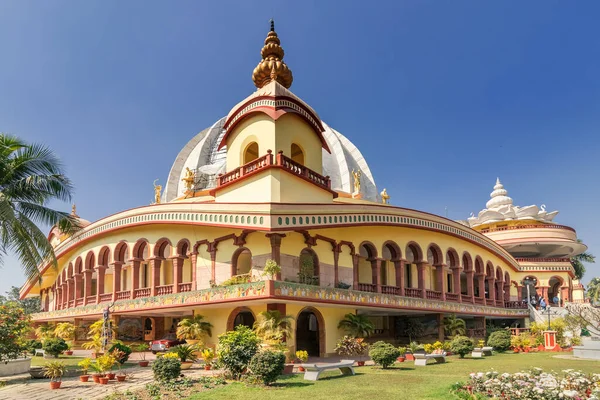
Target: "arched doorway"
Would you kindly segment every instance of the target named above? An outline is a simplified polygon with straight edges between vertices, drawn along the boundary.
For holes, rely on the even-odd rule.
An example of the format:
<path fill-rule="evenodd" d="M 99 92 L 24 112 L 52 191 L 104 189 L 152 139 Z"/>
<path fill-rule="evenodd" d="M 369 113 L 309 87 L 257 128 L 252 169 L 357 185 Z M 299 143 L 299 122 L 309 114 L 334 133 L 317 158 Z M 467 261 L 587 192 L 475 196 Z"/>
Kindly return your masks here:
<path fill-rule="evenodd" d="M 319 263 L 318 258 L 316 254 L 311 248 L 306 248 L 301 251 L 299 258 L 299 270 L 298 275 L 300 283 L 314 285 L 319 285 Z"/>
<path fill-rule="evenodd" d="M 234 253 L 232 264 L 233 268 L 232 269 L 232 275 L 239 275 L 246 274 L 250 273 L 252 266 L 252 254 L 247 248 L 242 248 Z"/>
<path fill-rule="evenodd" d="M 537 278 L 531 276 L 527 276 L 522 280 L 521 298 L 526 300 L 528 304 L 531 298 L 535 298 L 537 293 L 536 291 L 536 287 L 538 283 Z M 528 297 L 529 294 L 529 299 Z"/>
<path fill-rule="evenodd" d="M 257 159 L 259 150 L 258 145 L 256 142 L 251 142 L 246 148 L 244 152 L 243 163 L 246 164 Z"/>
<path fill-rule="evenodd" d="M 311 309 L 306 309 L 301 311 L 297 318 L 296 331 L 296 350 L 304 350 L 308 352 L 309 356 L 319 357 L 325 351 L 321 351 L 324 346 L 324 333 L 322 336 L 320 332 L 323 332 L 324 326 L 323 320 L 318 311 Z"/>
<path fill-rule="evenodd" d="M 563 281 L 561 278 L 554 276 L 549 281 L 548 298 L 548 302 L 556 306 L 560 306 L 561 300 L 561 288 L 563 285 Z"/>
<path fill-rule="evenodd" d="M 234 330 L 237 326 L 242 325 L 251 328 L 253 327 L 255 320 L 254 315 L 249 311 L 240 311 L 234 319 L 233 324 L 233 328 Z"/>
<path fill-rule="evenodd" d="M 145 318 L 144 323 L 144 340 L 153 340 L 155 339 L 154 330 L 155 325 L 154 320 L 153 318 Z"/>

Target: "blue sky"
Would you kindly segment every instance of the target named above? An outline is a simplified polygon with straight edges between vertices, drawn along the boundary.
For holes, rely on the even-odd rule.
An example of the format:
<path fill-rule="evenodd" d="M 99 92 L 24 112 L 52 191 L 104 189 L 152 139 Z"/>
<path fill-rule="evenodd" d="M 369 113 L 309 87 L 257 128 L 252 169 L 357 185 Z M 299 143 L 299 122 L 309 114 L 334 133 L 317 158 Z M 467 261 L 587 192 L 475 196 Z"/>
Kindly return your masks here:
<path fill-rule="evenodd" d="M 567 2 L 547 1 L 509 2 L 457 1 L 306 1 L 299 2 L 265 1 L 30 1 L 0 1 L 0 131 L 51 146 L 60 156 L 77 189 L 75 198 L 80 216 L 92 221 L 121 210 L 152 202 L 152 181 L 158 177 L 163 183 L 178 152 L 191 137 L 227 113 L 231 107 L 254 90 L 250 74 L 260 59 L 260 50 L 272 16 L 295 78 L 292 90 L 316 109 L 322 119 L 355 143 L 366 158 L 380 188 L 386 187 L 394 205 L 428 211 L 460 220 L 483 209 L 498 175 L 517 205 L 544 204 L 561 212 L 554 221 L 575 227 L 592 252 L 600 255 L 598 203 L 600 102 L 599 2 L 589 1 Z M 0 293 L 24 280 L 15 258 L 9 258 L 1 272 Z M 600 264 L 588 267 L 587 279 L 600 275 Z M 67 211 L 71 206 L 56 204 Z"/>

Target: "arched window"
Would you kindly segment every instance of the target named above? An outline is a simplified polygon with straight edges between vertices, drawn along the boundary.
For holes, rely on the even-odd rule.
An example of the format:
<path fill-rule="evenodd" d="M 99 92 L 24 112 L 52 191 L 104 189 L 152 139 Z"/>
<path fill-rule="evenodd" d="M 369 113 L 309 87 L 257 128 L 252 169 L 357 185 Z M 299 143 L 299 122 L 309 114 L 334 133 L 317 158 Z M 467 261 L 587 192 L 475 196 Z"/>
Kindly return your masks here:
<path fill-rule="evenodd" d="M 244 152 L 243 163 L 246 164 L 258 158 L 258 154 L 259 150 L 258 145 L 256 142 L 251 142 L 246 148 Z"/>
<path fill-rule="evenodd" d="M 300 164 L 304 165 L 305 161 L 304 156 L 304 154 L 301 148 L 297 144 L 293 143 L 291 146 L 291 156 L 292 160 Z"/>

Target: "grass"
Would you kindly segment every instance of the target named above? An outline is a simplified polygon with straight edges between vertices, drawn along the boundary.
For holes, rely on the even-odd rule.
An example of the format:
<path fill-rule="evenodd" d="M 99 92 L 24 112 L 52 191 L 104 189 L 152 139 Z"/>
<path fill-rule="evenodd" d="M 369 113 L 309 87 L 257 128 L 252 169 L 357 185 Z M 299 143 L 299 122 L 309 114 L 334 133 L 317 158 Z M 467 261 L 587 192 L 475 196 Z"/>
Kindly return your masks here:
<path fill-rule="evenodd" d="M 414 367 L 413 362 L 397 363 L 387 371 L 377 367 L 364 367 L 356 368 L 356 376 L 341 376 L 334 372 L 328 372 L 317 382 L 304 381 L 302 374 L 282 377 L 274 387 L 270 388 L 249 387 L 242 383 L 234 383 L 189 397 L 189 400 L 221 400 L 240 398 L 247 400 L 278 400 L 292 398 L 298 398 L 314 400 L 391 399 L 431 400 L 436 399 L 452 399 L 448 388 L 457 381 L 466 381 L 471 372 L 485 372 L 492 369 L 511 373 L 535 367 L 558 371 L 571 368 L 588 373 L 597 372 L 600 367 L 600 362 L 583 360 L 555 358 L 556 353 L 542 353 L 519 354 L 507 353 L 479 359 L 460 359 L 456 356 L 448 357 L 445 364 L 432 364 L 425 367 Z"/>

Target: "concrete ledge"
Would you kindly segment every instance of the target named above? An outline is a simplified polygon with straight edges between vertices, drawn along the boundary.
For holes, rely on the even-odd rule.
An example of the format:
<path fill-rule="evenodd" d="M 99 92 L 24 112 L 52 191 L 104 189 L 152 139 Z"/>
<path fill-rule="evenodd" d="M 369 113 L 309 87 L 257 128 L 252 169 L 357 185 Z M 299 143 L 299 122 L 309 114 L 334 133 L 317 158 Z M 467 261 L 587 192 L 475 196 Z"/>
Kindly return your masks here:
<path fill-rule="evenodd" d="M 0 377 L 15 375 L 21 374 L 29 372 L 31 364 L 31 358 L 27 358 L 23 359 L 11 360 L 7 363 L 0 363 Z"/>

